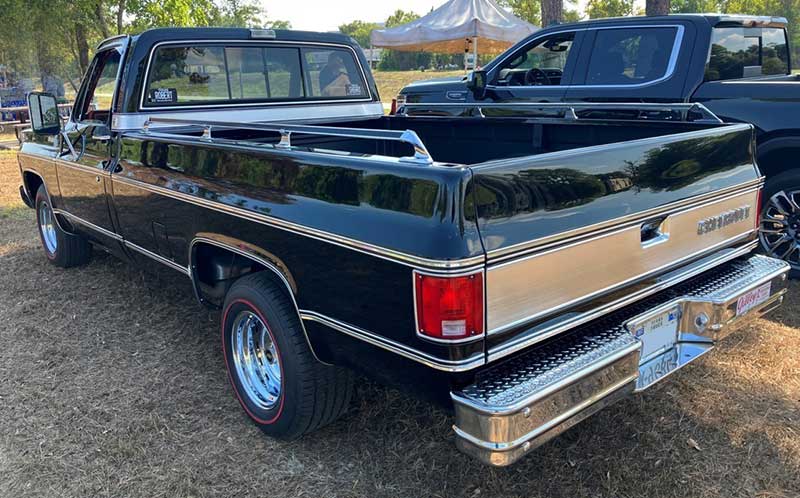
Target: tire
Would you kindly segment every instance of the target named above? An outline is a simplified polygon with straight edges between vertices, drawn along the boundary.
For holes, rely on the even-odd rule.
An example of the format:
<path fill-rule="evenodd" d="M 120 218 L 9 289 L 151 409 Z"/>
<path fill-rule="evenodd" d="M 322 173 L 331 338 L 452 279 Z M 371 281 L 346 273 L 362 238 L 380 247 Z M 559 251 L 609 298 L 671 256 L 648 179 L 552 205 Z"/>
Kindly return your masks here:
<path fill-rule="evenodd" d="M 762 196 L 759 237 L 761 245 L 761 251 L 770 256 L 785 260 L 793 267 L 788 275 L 793 278 L 800 278 L 800 171 L 790 170 L 768 178 Z"/>
<path fill-rule="evenodd" d="M 67 233 L 61 229 L 52 210 L 45 186 L 41 185 L 37 191 L 35 201 L 37 224 L 41 242 L 46 256 L 52 264 L 64 268 L 79 266 L 85 264 L 91 259 L 92 247 L 86 238 L 80 235 Z"/>
<path fill-rule="evenodd" d="M 260 272 L 237 279 L 226 296 L 221 322 L 222 334 L 222 348 L 229 379 L 239 402 L 252 421 L 268 435 L 282 440 L 293 440 L 333 422 L 348 409 L 353 389 L 353 375 L 349 370 L 320 363 L 310 349 L 296 309 L 292 301 L 267 273 Z"/>

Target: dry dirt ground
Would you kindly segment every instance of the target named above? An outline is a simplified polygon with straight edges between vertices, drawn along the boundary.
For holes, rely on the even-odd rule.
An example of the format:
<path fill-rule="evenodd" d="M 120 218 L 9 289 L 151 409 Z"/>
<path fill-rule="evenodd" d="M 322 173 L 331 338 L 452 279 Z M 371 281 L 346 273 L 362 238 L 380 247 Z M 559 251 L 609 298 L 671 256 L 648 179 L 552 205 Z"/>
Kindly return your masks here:
<path fill-rule="evenodd" d="M 247 420 L 228 387 L 218 340 L 218 317 L 196 304 L 183 277 L 168 278 L 144 274 L 100 252 L 88 266 L 64 271 L 48 265 L 39 246 L 33 215 L 17 199 L 18 175 L 14 153 L 0 154 L 0 497 L 167 497 L 242 496 L 381 497 L 739 497 L 784 498 L 800 496 L 800 285 L 793 284 L 788 304 L 779 312 L 734 335 L 713 353 L 651 390 L 607 409 L 536 451 L 512 468 L 491 470 L 456 451 L 448 415 L 397 392 L 362 381 L 350 412 L 336 424 L 292 444 L 269 440 Z"/>

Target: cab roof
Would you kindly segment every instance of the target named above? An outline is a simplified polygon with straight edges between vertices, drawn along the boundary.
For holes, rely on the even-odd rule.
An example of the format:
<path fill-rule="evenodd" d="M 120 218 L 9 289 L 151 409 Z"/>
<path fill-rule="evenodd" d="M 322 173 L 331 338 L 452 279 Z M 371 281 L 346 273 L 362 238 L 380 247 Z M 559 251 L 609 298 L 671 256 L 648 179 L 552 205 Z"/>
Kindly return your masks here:
<path fill-rule="evenodd" d="M 633 16 L 592 19 L 569 23 L 559 24 L 548 26 L 547 30 L 555 28 L 562 29 L 569 27 L 583 27 L 596 25 L 658 23 L 679 21 L 700 22 L 704 21 L 712 26 L 725 25 L 739 25 L 747 27 L 764 27 L 764 26 L 785 28 L 788 23 L 786 18 L 778 17 L 747 15 L 712 13 L 705 13 L 701 14 L 673 14 L 665 16 Z"/>

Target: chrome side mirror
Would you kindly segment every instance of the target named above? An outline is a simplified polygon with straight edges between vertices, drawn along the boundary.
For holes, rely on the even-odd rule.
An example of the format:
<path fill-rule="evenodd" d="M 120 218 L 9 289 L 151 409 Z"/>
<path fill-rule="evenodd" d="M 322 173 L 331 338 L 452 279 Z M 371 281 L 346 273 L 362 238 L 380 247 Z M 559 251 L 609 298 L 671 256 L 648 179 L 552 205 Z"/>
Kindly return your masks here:
<path fill-rule="evenodd" d="M 28 96 L 28 110 L 32 129 L 35 134 L 44 135 L 57 135 L 61 132 L 62 124 L 56 98 L 51 94 L 43 92 L 31 92 Z"/>

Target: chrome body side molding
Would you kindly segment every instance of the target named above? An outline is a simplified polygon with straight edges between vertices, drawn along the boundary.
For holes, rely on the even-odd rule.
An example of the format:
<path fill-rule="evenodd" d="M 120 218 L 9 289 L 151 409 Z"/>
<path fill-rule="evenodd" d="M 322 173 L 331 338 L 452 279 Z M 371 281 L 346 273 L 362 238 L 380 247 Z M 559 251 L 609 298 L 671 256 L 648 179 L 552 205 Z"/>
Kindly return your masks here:
<path fill-rule="evenodd" d="M 117 241 L 121 241 L 123 240 L 121 236 L 102 227 L 96 225 L 85 220 L 60 209 L 53 209 L 54 214 L 64 217 L 72 223 L 81 225 L 94 231 L 102 235 Z"/>
<path fill-rule="evenodd" d="M 173 261 L 140 246 L 128 241 L 123 241 L 124 246 L 146 256 L 188 276 L 192 276 L 189 269 Z"/>
<path fill-rule="evenodd" d="M 363 242 L 321 230 L 315 229 L 277 218 L 226 204 L 201 198 L 193 195 L 127 178 L 123 176 L 114 176 L 113 181 L 139 188 L 161 195 L 180 200 L 276 228 L 312 238 L 364 253 L 373 256 L 412 267 L 439 269 L 443 270 L 473 268 L 482 264 L 484 259 L 483 255 L 457 260 L 435 260 L 424 258 Z"/>
<path fill-rule="evenodd" d="M 329 328 L 363 341 L 380 348 L 435 369 L 448 372 L 460 372 L 473 369 L 486 363 L 483 353 L 464 360 L 447 360 L 435 357 L 426 353 L 407 346 L 374 333 L 309 310 L 300 310 L 301 319 L 319 323 Z"/>

